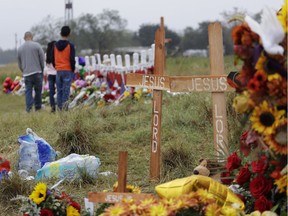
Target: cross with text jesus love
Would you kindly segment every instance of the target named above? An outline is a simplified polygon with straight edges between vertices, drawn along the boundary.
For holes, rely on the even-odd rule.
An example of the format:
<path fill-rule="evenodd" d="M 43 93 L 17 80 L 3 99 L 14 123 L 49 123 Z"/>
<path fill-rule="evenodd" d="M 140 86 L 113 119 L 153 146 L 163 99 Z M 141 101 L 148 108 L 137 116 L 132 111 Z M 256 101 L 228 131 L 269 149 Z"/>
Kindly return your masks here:
<path fill-rule="evenodd" d="M 212 96 L 213 114 L 214 146 L 217 150 L 217 153 L 223 151 L 227 152 L 226 145 L 228 145 L 227 130 L 227 124 L 226 103 L 224 91 L 234 91 L 234 89 L 227 84 L 227 77 L 224 73 L 223 45 L 222 32 L 222 26 L 218 23 L 213 23 L 208 26 L 209 40 L 209 44 L 210 66 L 211 76 L 165 76 L 165 31 L 163 18 L 161 18 L 161 23 L 160 27 L 155 34 L 155 55 L 154 74 L 151 75 L 147 74 L 146 75 L 133 73 L 127 75 L 127 86 L 131 86 L 144 88 L 153 89 L 152 118 L 151 150 L 150 163 L 150 180 L 160 180 L 160 148 L 162 104 L 162 91 L 179 92 L 211 92 Z"/>

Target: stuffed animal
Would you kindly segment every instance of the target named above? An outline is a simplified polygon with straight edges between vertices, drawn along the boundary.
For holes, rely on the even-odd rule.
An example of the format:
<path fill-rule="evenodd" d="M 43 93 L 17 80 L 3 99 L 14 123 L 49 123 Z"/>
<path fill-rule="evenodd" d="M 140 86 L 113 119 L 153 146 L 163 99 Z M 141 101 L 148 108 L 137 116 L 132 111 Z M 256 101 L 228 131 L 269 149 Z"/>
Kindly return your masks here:
<path fill-rule="evenodd" d="M 193 175 L 199 175 L 208 176 L 210 175 L 210 171 L 207 167 L 207 160 L 205 159 L 201 159 L 199 162 L 201 163 L 196 167 L 195 167 L 193 171 Z"/>

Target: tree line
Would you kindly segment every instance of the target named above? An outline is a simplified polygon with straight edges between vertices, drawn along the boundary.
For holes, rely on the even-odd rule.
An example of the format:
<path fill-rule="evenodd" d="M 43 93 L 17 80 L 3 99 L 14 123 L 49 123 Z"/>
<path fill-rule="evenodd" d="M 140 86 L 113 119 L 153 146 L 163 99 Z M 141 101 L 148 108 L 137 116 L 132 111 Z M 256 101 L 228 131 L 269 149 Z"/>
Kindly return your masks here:
<path fill-rule="evenodd" d="M 99 15 L 89 14 L 84 14 L 73 20 L 68 24 L 71 26 L 72 32 L 70 40 L 75 44 L 77 55 L 81 55 L 85 50 L 87 54 L 92 54 L 97 53 L 104 54 L 115 53 L 114 48 L 134 46 L 151 46 L 154 42 L 154 37 L 156 29 L 159 27 L 159 24 L 144 24 L 140 25 L 138 31 L 132 31 L 127 29 L 127 20 L 121 17 L 117 10 L 104 9 Z M 166 38 L 172 39 L 166 45 L 167 55 L 174 56 L 181 55 L 185 50 L 194 49 L 204 50 L 208 48 L 208 29 L 209 21 L 204 21 L 198 24 L 198 28 L 187 27 L 180 33 L 172 30 L 167 26 L 165 26 L 165 30 Z M 64 23 L 63 19 L 56 19 L 50 16 L 46 16 L 42 21 L 31 28 L 30 30 L 34 35 L 34 40 L 42 44 L 44 51 L 49 41 L 60 39 L 60 30 Z M 221 22 L 223 27 L 223 42 L 225 55 L 229 55 L 233 54 L 233 46 L 231 32 L 233 25 L 226 22 Z M 16 60 L 16 50 L 2 50 L 0 47 L 0 64 L 12 62 Z M 245 14 L 236 8 L 231 12 L 224 12 L 221 14 L 225 20 L 236 14 Z M 253 17 L 259 17 L 260 13 Z"/>

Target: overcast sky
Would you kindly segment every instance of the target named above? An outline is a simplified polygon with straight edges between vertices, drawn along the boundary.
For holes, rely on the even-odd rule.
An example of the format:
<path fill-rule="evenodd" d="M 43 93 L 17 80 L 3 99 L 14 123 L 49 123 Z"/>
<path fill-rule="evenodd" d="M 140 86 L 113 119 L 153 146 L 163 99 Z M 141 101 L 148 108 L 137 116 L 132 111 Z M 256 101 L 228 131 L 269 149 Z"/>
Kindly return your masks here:
<path fill-rule="evenodd" d="M 220 13 L 224 11 L 233 11 L 234 6 L 251 14 L 259 13 L 266 5 L 276 10 L 279 10 L 285 0 L 121 0 L 71 0 L 73 3 L 73 14 L 75 18 L 84 13 L 91 13 L 95 15 L 102 13 L 104 9 L 117 10 L 122 18 L 128 21 L 127 28 L 136 31 L 141 24 L 159 24 L 161 15 L 164 17 L 164 23 L 168 28 L 177 32 L 183 30 L 189 26 L 197 28 L 199 22 L 206 21 L 214 21 L 222 19 Z M 17 34 L 18 46 L 20 39 L 23 44 L 23 34 L 33 26 L 40 23 L 46 17 L 50 15 L 54 18 L 64 18 L 65 6 L 65 0 L 0 0 L 0 48 L 5 49 L 15 49 L 15 34 Z"/>

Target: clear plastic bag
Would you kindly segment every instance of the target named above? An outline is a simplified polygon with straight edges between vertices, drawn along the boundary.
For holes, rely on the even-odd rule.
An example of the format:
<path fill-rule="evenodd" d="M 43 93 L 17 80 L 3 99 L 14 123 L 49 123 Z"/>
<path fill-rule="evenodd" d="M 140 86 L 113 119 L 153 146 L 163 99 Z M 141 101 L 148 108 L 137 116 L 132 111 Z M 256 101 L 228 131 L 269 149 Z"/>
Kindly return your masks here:
<path fill-rule="evenodd" d="M 43 166 L 46 162 L 50 162 L 55 160 L 56 154 L 55 150 L 42 138 L 40 137 L 29 128 L 27 128 L 26 133 L 26 135 L 20 136 L 19 135 L 18 141 L 20 145 L 19 154 L 19 161 L 18 165 L 19 169 L 22 169 L 28 171 L 31 175 L 31 172 L 35 172 Z"/>

